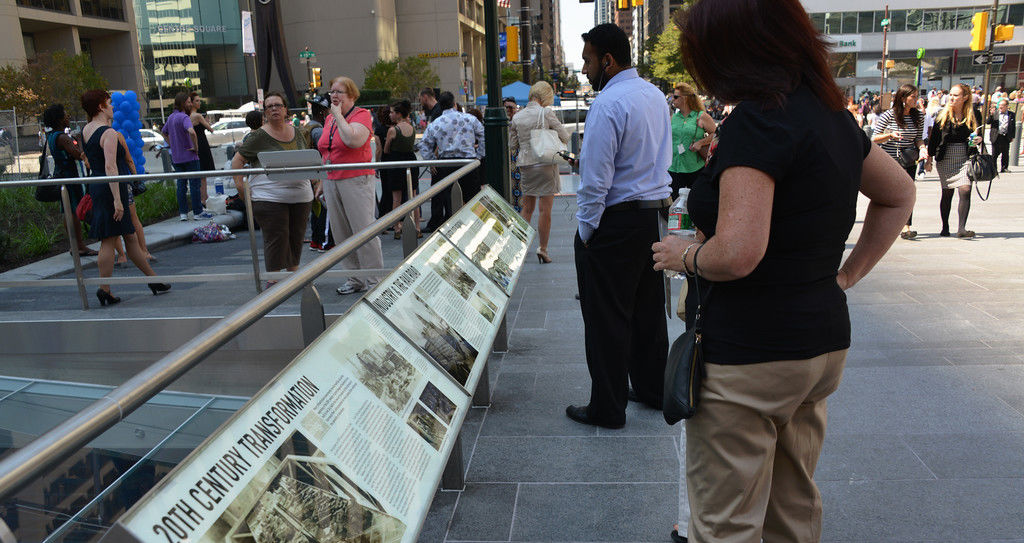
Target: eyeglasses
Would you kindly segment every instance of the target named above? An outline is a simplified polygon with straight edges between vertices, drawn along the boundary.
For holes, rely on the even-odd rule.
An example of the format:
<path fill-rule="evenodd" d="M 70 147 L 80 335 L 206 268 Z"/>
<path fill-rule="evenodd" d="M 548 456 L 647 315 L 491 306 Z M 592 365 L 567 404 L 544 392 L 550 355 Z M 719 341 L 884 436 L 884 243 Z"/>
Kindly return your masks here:
<path fill-rule="evenodd" d="M 268 110 L 280 108 L 284 108 L 287 107 L 283 104 L 270 104 L 264 106 L 266 110 Z"/>
<path fill-rule="evenodd" d="M 332 96 L 337 95 L 343 95 L 348 94 L 344 91 L 338 90 L 331 90 L 327 93 Z"/>

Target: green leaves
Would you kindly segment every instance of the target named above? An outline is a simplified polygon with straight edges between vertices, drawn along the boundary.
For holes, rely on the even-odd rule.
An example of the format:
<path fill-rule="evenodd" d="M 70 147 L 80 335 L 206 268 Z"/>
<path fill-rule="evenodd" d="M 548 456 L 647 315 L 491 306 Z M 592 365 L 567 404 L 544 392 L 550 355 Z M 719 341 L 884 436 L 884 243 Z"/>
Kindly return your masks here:
<path fill-rule="evenodd" d="M 22 66 L 8 65 L 0 68 L 0 87 L 6 90 L 0 94 L 0 109 L 16 108 L 21 121 L 27 122 L 41 114 L 50 104 L 63 103 L 67 112 L 73 119 L 84 119 L 85 115 L 80 106 L 80 97 L 88 89 L 107 89 L 109 83 L 92 66 L 90 59 L 86 54 L 72 55 L 61 49 L 50 53 L 39 53 L 34 60 Z M 13 92 L 5 91 L 12 88 Z"/>
<path fill-rule="evenodd" d="M 379 89 L 389 91 L 392 98 L 404 98 L 414 102 L 417 98 L 420 90 L 425 87 L 435 88 L 439 83 L 439 77 L 427 59 L 411 56 L 402 59 L 386 60 L 381 59 L 364 69 L 364 89 Z"/>

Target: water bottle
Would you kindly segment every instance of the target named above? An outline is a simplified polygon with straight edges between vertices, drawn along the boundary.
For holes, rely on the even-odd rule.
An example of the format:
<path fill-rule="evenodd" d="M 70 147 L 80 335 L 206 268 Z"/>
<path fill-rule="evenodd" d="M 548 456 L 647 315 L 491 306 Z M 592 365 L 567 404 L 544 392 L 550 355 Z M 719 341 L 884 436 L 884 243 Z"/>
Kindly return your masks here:
<path fill-rule="evenodd" d="M 690 189 L 685 187 L 680 189 L 679 196 L 672 204 L 669 209 L 667 225 L 667 234 L 685 237 L 694 237 L 696 233 L 694 226 L 688 212 L 687 203 Z M 680 274 L 672 270 L 665 270 L 666 275 L 670 278 L 683 278 Z"/>
<path fill-rule="evenodd" d="M 215 178 L 214 182 L 215 184 L 215 194 L 220 195 L 224 195 L 224 182 L 222 178 Z"/>

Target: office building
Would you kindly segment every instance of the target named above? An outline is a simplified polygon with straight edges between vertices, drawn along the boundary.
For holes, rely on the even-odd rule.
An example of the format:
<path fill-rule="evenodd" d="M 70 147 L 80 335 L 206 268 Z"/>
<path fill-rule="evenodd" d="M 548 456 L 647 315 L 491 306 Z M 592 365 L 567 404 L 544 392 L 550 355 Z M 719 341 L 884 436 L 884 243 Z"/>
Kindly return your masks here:
<path fill-rule="evenodd" d="M 888 30 L 885 37 L 888 47 L 887 59 L 894 61 L 886 77 L 886 89 L 891 90 L 904 83 L 914 83 L 919 64 L 922 74 L 920 86 L 925 89 L 940 88 L 947 89 L 953 84 L 961 82 L 974 86 L 983 85 L 985 67 L 974 62 L 979 52 L 969 49 L 973 13 L 991 8 L 991 2 L 965 6 L 963 0 L 930 0 L 924 4 L 911 0 L 872 0 L 855 6 L 844 0 L 804 0 L 803 4 L 816 28 L 828 35 L 836 44 L 833 50 L 833 72 L 839 83 L 851 96 L 866 90 L 878 91 L 882 81 L 883 21 L 886 17 L 885 8 L 889 5 Z M 999 23 L 1014 24 L 1018 27 L 1014 41 L 995 45 L 995 52 L 1004 55 L 1002 62 L 993 65 L 992 86 L 1015 87 L 1024 82 L 1022 75 L 1024 44 L 1024 2 L 1009 2 L 1000 5 L 996 18 Z M 918 62 L 917 49 L 924 49 L 923 57 Z"/>
<path fill-rule="evenodd" d="M 88 53 L 94 68 L 109 82 L 111 89 L 137 89 L 142 87 L 136 28 L 132 6 L 125 0 L 0 0 L 0 65 L 21 64 L 32 60 L 40 53 L 62 50 L 75 54 Z"/>

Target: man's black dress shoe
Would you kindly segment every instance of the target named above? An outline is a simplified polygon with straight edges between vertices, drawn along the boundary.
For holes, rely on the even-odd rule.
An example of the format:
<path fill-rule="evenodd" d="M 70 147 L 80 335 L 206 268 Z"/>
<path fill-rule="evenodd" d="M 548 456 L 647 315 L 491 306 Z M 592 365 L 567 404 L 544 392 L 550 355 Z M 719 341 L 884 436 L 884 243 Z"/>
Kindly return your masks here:
<path fill-rule="evenodd" d="M 625 426 L 625 422 L 619 423 L 611 423 L 594 419 L 589 415 L 587 406 L 568 406 L 566 409 L 566 414 L 570 419 L 583 424 L 598 426 L 611 429 L 619 429 Z"/>

